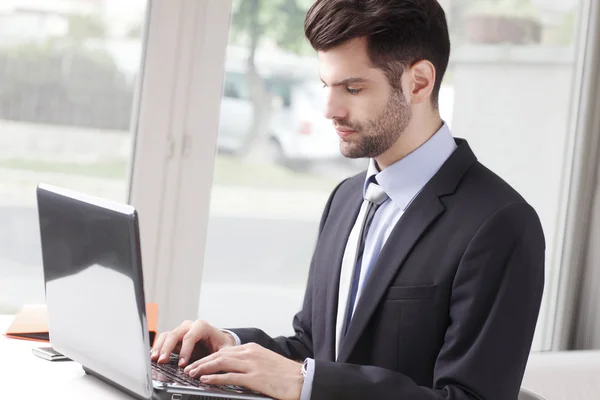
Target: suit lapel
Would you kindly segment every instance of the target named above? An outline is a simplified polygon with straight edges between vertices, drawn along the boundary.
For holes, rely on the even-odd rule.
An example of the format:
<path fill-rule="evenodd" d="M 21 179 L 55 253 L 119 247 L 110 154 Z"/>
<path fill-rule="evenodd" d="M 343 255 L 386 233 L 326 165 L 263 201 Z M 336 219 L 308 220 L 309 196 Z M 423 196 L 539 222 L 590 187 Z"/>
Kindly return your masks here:
<path fill-rule="evenodd" d="M 423 207 L 409 207 L 392 232 L 382 250 L 364 287 L 364 293 L 357 304 L 355 312 L 345 337 L 341 345 L 338 362 L 346 362 L 360 336 L 364 330 L 381 299 L 403 263 L 405 258 L 426 229 L 445 209 L 439 200 L 435 198 Z"/>
<path fill-rule="evenodd" d="M 402 266 L 408 254 L 430 225 L 444 212 L 445 208 L 441 201 L 441 197 L 454 193 L 467 170 L 476 162 L 476 158 L 467 143 L 461 139 L 456 139 L 458 147 L 432 179 L 426 185 L 405 212 L 398 223 L 394 228 L 382 250 L 365 285 L 346 335 L 341 345 L 337 361 L 342 362 L 347 362 L 354 348 L 390 284 Z M 330 288 L 328 296 L 335 295 L 335 308 L 328 308 L 329 314 L 333 314 L 333 341 L 335 341 L 335 315 L 337 311 L 337 300 L 341 259 L 349 233 L 355 220 L 359 204 L 347 231 L 341 249 L 335 277 L 335 288 Z M 328 307 L 332 306 L 328 301 Z"/>

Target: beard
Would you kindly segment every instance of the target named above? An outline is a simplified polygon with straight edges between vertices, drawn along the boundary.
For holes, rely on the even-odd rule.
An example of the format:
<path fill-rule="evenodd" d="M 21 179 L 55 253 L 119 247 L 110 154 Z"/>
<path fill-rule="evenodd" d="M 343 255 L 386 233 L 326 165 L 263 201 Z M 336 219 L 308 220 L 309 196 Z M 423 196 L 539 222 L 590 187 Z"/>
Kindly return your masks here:
<path fill-rule="evenodd" d="M 384 153 L 392 147 L 400 137 L 410 122 L 412 117 L 412 111 L 401 92 L 394 91 L 391 96 L 383 111 L 374 119 L 362 123 L 339 119 L 335 121 L 335 126 L 343 126 L 356 132 L 350 137 L 345 139 L 341 139 L 340 148 L 342 155 L 348 158 L 371 158 L 376 157 Z"/>

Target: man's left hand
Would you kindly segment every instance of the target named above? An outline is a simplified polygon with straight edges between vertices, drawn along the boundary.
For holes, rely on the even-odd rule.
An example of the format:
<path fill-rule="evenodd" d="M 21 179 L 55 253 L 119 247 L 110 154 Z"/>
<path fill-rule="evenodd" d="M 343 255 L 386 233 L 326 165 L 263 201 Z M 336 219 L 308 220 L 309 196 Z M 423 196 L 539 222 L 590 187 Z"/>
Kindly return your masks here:
<path fill-rule="evenodd" d="M 216 385 L 231 385 L 242 386 L 280 400 L 299 400 L 303 385 L 302 364 L 288 359 L 257 344 L 251 343 L 246 345 L 224 348 L 210 355 L 187 366 L 184 371 L 192 377 L 200 377 L 202 383 Z"/>

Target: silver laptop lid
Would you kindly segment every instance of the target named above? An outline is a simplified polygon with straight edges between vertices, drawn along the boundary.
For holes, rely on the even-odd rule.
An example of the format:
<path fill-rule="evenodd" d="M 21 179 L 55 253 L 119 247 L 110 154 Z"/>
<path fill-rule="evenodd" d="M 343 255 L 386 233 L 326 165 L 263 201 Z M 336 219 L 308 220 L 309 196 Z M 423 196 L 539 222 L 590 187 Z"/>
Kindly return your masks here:
<path fill-rule="evenodd" d="M 42 184 L 37 188 L 37 194 L 46 296 L 51 344 L 55 349 L 90 370 L 143 398 L 152 398 L 152 388 L 149 353 L 150 343 L 146 319 L 137 212 L 133 207 Z"/>

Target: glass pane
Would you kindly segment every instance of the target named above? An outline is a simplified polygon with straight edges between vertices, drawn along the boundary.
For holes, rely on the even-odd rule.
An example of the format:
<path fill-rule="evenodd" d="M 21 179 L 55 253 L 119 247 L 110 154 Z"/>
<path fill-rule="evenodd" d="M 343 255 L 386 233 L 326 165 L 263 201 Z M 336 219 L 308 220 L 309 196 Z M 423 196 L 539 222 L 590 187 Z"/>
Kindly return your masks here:
<path fill-rule="evenodd" d="M 23 303 L 44 303 L 44 295 L 35 190 L 38 183 L 43 182 L 120 201 L 127 201 L 133 140 L 130 125 L 134 95 L 141 57 L 143 25 L 145 21 L 146 0 L 126 1 L 36 1 L 14 0 L 0 7 L 0 227 L 0 314 L 15 312 Z"/>
<path fill-rule="evenodd" d="M 340 155 L 338 138 L 331 124 L 323 115 L 325 94 L 319 81 L 317 56 L 306 42 L 302 31 L 305 13 L 313 1 L 269 1 L 235 0 L 226 65 L 225 90 L 221 105 L 221 120 L 204 277 L 200 302 L 201 316 L 217 326 L 258 326 L 275 335 L 292 333 L 291 318 L 300 306 L 321 212 L 329 193 L 339 181 L 364 169 L 366 160 L 347 160 Z M 549 275 L 560 267 L 556 231 L 560 219 L 561 177 L 570 154 L 568 143 L 571 100 L 579 98 L 572 84 L 575 73 L 578 1 L 526 0 L 439 0 L 447 12 L 453 48 L 449 68 L 440 92 L 440 113 L 456 137 L 466 137 L 480 160 L 510 183 L 536 208 L 542 219 L 548 244 L 547 263 Z M 550 281 L 544 308 L 553 294 Z M 533 348 L 540 349 L 542 344 L 539 334 Z M 264 30 L 252 30 L 251 26 L 262 26 Z"/>

